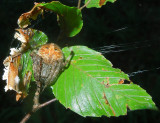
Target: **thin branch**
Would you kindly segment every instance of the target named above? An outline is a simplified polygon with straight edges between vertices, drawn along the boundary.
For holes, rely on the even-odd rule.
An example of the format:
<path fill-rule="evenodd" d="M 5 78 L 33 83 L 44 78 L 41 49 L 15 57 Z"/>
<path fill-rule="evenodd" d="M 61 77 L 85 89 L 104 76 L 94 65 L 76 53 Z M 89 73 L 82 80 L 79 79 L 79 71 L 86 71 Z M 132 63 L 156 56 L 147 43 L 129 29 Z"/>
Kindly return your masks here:
<path fill-rule="evenodd" d="M 53 99 L 48 101 L 44 103 L 39 105 L 38 107 L 39 109 L 50 104 L 51 103 L 56 101 L 58 99 L 55 98 Z"/>
<path fill-rule="evenodd" d="M 34 112 L 29 112 L 31 113 L 26 114 L 24 118 L 19 122 L 22 123 L 26 123 L 24 122 L 28 121 L 28 119 L 32 116 L 30 115 Z"/>
<path fill-rule="evenodd" d="M 74 53 L 72 49 L 69 51 L 71 51 L 70 54 L 65 61 L 64 66 L 67 68 L 69 65 L 71 60 L 74 55 Z"/>
<path fill-rule="evenodd" d="M 84 5 L 81 7 L 80 6 L 80 10 L 81 10 L 87 6 L 91 1 L 92 0 L 88 0 L 88 2 Z"/>
<path fill-rule="evenodd" d="M 78 0 L 78 4 L 77 8 L 79 9 L 81 4 L 81 0 Z"/>
<path fill-rule="evenodd" d="M 25 115 L 25 117 L 19 122 L 22 123 L 26 123 L 33 113 L 34 113 L 38 110 L 44 107 L 45 106 L 49 105 L 51 103 L 56 101 L 58 99 L 55 98 L 53 99 L 48 101 L 44 103 L 39 105 L 39 106 L 35 108 L 33 107 L 32 111 Z"/>

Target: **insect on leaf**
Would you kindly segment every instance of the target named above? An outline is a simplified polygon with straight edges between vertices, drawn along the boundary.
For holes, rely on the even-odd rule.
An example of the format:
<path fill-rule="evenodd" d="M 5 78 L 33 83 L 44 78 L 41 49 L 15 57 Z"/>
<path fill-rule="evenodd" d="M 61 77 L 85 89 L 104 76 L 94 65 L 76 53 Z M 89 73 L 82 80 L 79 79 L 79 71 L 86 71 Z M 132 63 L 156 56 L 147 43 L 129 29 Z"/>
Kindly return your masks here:
<path fill-rule="evenodd" d="M 59 101 L 61 103 L 67 108 L 68 108 L 82 116 L 90 116 L 99 117 L 103 115 L 110 117 L 111 116 L 118 116 L 127 114 L 127 109 L 133 110 L 142 109 L 157 109 L 150 95 L 143 89 L 137 85 L 129 81 L 128 75 L 123 72 L 119 69 L 113 68 L 111 62 L 109 61 L 103 56 L 100 53 L 88 48 L 84 46 L 73 46 L 71 48 L 75 54 L 72 59 L 68 68 L 61 74 L 56 83 L 52 86 L 53 92 L 55 96 Z M 69 48 L 66 47 L 62 49 L 66 58 L 67 58 L 70 52 Z M 126 80 L 130 83 L 125 83 Z"/>

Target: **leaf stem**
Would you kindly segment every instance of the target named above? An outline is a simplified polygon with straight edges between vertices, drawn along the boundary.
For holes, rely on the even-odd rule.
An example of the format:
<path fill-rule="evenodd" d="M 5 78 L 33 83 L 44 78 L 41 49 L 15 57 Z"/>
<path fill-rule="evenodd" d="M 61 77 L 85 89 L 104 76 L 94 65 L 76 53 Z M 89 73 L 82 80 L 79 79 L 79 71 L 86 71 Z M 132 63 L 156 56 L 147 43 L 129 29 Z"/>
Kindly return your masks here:
<path fill-rule="evenodd" d="M 81 7 L 80 6 L 80 10 L 81 10 L 87 6 L 91 1 L 92 0 L 88 0 L 88 2 L 86 2 L 86 4 Z"/>
<path fill-rule="evenodd" d="M 79 9 L 81 4 L 81 0 L 78 0 L 78 4 L 77 8 Z"/>

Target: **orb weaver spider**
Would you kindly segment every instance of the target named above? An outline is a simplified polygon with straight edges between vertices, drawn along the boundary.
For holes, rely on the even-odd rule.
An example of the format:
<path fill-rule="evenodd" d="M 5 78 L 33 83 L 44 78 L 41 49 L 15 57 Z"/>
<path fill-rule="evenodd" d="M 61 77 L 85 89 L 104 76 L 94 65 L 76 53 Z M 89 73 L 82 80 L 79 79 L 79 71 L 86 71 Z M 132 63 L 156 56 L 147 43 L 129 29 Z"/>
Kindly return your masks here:
<path fill-rule="evenodd" d="M 39 81 L 41 84 L 41 88 L 42 86 L 43 90 L 49 85 L 53 84 L 55 82 L 59 75 L 64 69 L 71 59 L 72 55 L 73 57 L 73 52 L 71 51 L 70 55 L 65 61 L 63 53 L 59 46 L 53 43 L 49 43 L 49 44 L 42 45 L 41 47 L 35 50 L 31 53 L 31 55 L 33 62 L 33 67 L 34 77 L 37 82 Z"/>

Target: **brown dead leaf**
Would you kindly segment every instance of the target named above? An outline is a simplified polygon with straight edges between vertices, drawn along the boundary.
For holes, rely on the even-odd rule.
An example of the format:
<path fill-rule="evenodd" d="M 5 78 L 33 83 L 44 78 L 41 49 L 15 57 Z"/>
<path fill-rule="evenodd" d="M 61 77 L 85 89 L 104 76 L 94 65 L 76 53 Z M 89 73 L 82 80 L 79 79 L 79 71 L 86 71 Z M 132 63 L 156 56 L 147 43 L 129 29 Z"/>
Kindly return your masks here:
<path fill-rule="evenodd" d="M 28 12 L 24 13 L 20 16 L 18 20 L 18 24 L 20 28 L 25 28 L 29 25 L 30 25 L 29 19 L 31 19 L 36 20 L 38 15 L 43 14 L 43 9 L 39 7 L 36 6 L 40 3 L 35 3 L 35 6 L 32 8 L 33 9 Z"/>
<path fill-rule="evenodd" d="M 10 90 L 15 90 L 18 94 L 19 90 L 19 80 L 20 82 L 18 75 L 18 68 L 19 70 L 21 56 L 20 55 L 18 56 L 13 57 L 11 56 L 7 57 L 4 61 L 3 64 L 6 66 L 4 75 L 3 76 L 3 80 L 6 80 L 7 81 L 7 85 L 5 87 L 5 91 Z"/>
<path fill-rule="evenodd" d="M 21 55 L 16 55 L 18 56 L 10 56 L 5 59 L 3 63 L 4 64 L 6 68 L 5 67 L 5 72 L 3 76 L 3 80 L 6 80 L 7 85 L 5 87 L 5 91 L 12 90 L 16 91 L 17 95 L 16 93 L 16 100 L 17 102 L 20 98 L 24 98 L 28 95 L 27 94 L 25 87 L 26 87 L 26 82 L 27 84 L 29 80 L 30 82 L 31 74 L 32 76 L 31 72 L 29 72 L 25 75 L 24 80 L 20 80 L 19 75 L 19 71 L 21 68 L 20 62 L 21 58 Z"/>

